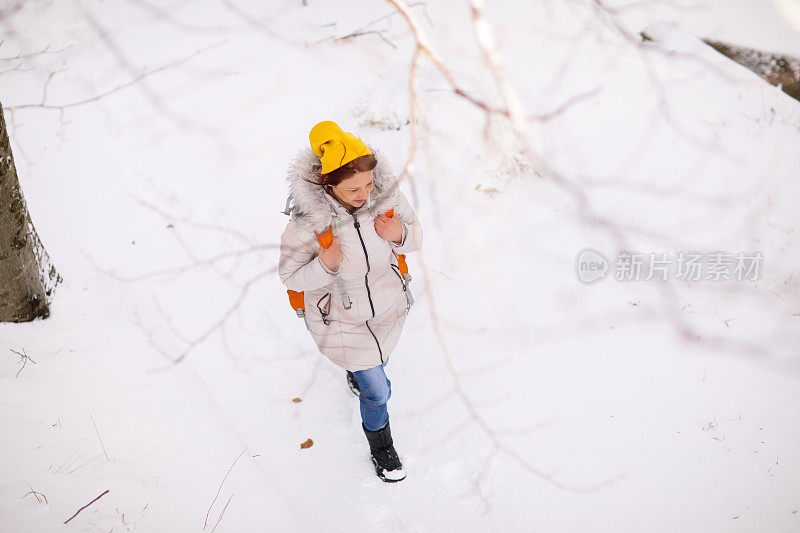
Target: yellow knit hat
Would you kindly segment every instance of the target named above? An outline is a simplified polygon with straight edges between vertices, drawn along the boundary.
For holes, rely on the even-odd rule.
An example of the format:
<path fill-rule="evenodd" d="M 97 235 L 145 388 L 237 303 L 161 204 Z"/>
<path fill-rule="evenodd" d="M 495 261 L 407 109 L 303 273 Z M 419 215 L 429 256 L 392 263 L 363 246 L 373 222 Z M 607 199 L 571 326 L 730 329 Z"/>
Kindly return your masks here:
<path fill-rule="evenodd" d="M 323 121 L 314 126 L 309 135 L 310 144 L 315 154 L 321 158 L 322 166 L 321 174 L 326 174 L 357 158 L 371 153 L 364 143 L 349 132 L 345 132 L 335 123 L 331 121 Z"/>

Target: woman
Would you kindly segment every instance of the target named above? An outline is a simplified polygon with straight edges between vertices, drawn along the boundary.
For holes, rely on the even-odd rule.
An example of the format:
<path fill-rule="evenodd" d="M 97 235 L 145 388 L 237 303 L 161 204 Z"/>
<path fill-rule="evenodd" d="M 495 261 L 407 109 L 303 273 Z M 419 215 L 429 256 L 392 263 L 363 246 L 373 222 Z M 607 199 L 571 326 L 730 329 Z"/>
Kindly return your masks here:
<path fill-rule="evenodd" d="M 377 474 L 384 482 L 401 481 L 405 475 L 391 436 L 387 406 L 392 390 L 384 368 L 399 339 L 407 313 L 413 302 L 405 279 L 401 274 L 397 256 L 420 249 L 423 232 L 413 210 L 402 193 L 385 157 L 333 122 L 325 121 L 314 126 L 309 135 L 311 147 L 301 151 L 290 167 L 289 180 L 293 206 L 290 220 L 282 236 L 278 276 L 290 291 L 303 292 L 306 325 L 322 354 L 347 371 L 359 393 L 362 427 L 366 435 Z"/>

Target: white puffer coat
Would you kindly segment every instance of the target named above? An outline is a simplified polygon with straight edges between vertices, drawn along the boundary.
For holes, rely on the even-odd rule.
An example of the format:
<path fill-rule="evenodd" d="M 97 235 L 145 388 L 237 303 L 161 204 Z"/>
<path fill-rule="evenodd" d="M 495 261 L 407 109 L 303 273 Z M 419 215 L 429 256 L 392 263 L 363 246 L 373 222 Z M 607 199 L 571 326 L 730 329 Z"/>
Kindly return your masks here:
<path fill-rule="evenodd" d="M 301 151 L 290 167 L 288 179 L 294 205 L 289 223 L 282 235 L 278 277 L 288 289 L 304 293 L 307 326 L 320 351 L 334 363 L 350 371 L 362 370 L 380 365 L 387 360 L 397 344 L 410 306 L 393 250 L 399 255 L 420 249 L 422 241 L 422 230 L 416 215 L 399 188 L 386 158 L 377 150 L 370 148 L 377 160 L 374 176 L 374 187 L 366 202 L 352 214 L 319 186 L 304 180 L 316 181 L 321 161 L 310 148 Z M 336 272 L 329 270 L 318 257 L 320 247 L 314 232 L 323 232 L 329 224 L 338 239 L 343 258 Z M 399 246 L 376 235 L 373 220 L 392 208 L 403 226 L 403 238 Z M 351 309 L 345 309 L 343 292 L 351 300 Z"/>

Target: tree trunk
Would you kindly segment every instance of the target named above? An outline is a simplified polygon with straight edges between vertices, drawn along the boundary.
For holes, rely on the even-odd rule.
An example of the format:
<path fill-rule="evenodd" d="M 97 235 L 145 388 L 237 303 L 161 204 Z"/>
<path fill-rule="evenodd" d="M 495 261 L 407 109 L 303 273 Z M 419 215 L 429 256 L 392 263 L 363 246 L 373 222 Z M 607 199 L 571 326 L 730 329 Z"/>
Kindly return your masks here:
<path fill-rule="evenodd" d="M 26 322 L 40 317 L 45 318 L 49 316 L 49 304 L 52 292 L 63 279 L 57 273 L 34 228 L 21 191 L 11 150 L 8 133 L 1 104 L 0 107 L 0 322 Z"/>
<path fill-rule="evenodd" d="M 737 46 L 722 42 L 709 39 L 702 39 L 705 43 L 727 57 L 749 69 L 773 85 L 780 86 L 784 93 L 800 101 L 800 59 L 786 55 L 781 55 Z"/>

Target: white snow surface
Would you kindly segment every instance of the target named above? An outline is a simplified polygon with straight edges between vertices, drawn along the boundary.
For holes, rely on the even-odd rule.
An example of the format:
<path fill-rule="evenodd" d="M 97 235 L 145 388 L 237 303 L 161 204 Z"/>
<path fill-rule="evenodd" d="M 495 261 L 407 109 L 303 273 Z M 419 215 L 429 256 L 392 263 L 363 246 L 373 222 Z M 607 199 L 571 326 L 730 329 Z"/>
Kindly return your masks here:
<path fill-rule="evenodd" d="M 58 3 L 41 0 L 3 6 L 0 52 L 0 92 L 22 187 L 36 228 L 64 282 L 55 293 L 50 318 L 25 324 L 0 324 L 0 531 L 400 531 L 787 532 L 800 530 L 800 259 L 798 244 L 800 103 L 698 42 L 703 36 L 800 56 L 800 36 L 767 0 L 631 2 L 617 12 L 600 9 L 623 2 L 490 2 L 484 9 L 502 65 L 527 117 L 554 116 L 526 122 L 523 150 L 505 119 L 492 119 L 487 137 L 485 112 L 458 96 L 426 58 L 418 70 L 422 110 L 413 173 L 401 181 L 425 228 L 423 251 L 408 257 L 416 301 L 387 369 L 394 390 L 389 405 L 394 439 L 408 477 L 387 485 L 375 477 L 357 407 L 342 370 L 320 356 L 275 274 L 288 163 L 320 120 L 333 120 L 386 151 L 398 175 L 405 166 L 410 140 L 408 74 L 415 40 L 389 3 L 106 0 Z M 761 252 L 763 261 L 756 281 L 621 281 L 611 278 L 586 286 L 576 278 L 575 257 L 588 246 L 611 258 L 621 250 L 671 254 L 681 250 Z M 468 2 L 435 0 L 411 9 L 455 79 L 470 94 L 500 108 L 506 105 L 476 43 Z M 629 38 L 648 27 L 658 44 L 639 47 Z M 106 494 L 64 526 L 66 519 L 106 490 Z"/>

